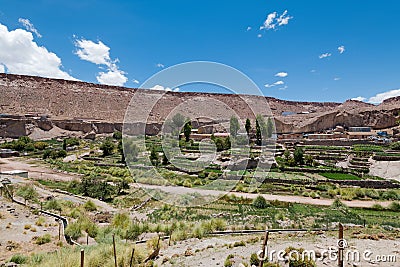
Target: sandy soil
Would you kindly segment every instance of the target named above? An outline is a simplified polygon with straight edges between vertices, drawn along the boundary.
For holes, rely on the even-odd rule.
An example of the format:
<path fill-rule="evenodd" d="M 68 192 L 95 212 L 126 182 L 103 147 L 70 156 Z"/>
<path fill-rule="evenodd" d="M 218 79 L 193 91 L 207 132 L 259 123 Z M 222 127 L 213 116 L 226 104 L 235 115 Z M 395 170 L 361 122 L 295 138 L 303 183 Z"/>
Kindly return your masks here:
<path fill-rule="evenodd" d="M 63 181 L 69 181 L 81 178 L 81 176 L 77 174 L 68 173 L 55 170 L 43 165 L 39 165 L 38 162 L 32 159 L 14 158 L 2 158 L 0 161 L 0 171 L 21 170 L 28 171 L 29 178 L 37 180 L 38 179 L 46 180 Z"/>
<path fill-rule="evenodd" d="M 398 181 L 400 181 L 400 161 L 380 161 L 370 160 L 372 164 L 370 168 L 370 174 L 373 175 L 388 179 L 394 179 Z"/>
<path fill-rule="evenodd" d="M 58 224 L 52 217 L 44 215 L 33 215 L 30 210 L 17 204 L 11 202 L 0 197 L 0 263 L 8 259 L 13 255 L 19 253 L 29 254 L 36 251 L 50 251 L 56 248 L 56 243 L 58 240 Z M 52 236 L 52 242 L 48 244 L 40 245 L 35 244 L 32 238 L 42 236 L 47 233 Z M 40 216 L 44 217 L 45 221 L 41 226 L 35 224 Z M 9 241 L 15 242 L 18 246 L 14 249 L 8 249 Z M 29 229 L 24 229 L 29 227 Z"/>
<path fill-rule="evenodd" d="M 257 237 L 261 238 L 261 234 L 256 236 L 217 237 L 199 240 L 195 239 L 183 241 L 169 247 L 167 245 L 167 241 L 164 241 L 164 249 L 161 250 L 161 255 L 157 262 L 160 266 L 163 261 L 170 260 L 162 266 L 199 266 L 203 267 L 216 266 L 224 266 L 224 262 L 228 255 L 233 254 L 235 262 L 233 266 L 241 266 L 242 262 L 249 263 L 249 258 L 252 253 L 256 253 L 262 248 L 262 242 L 260 241 L 253 243 L 248 241 Z M 345 266 L 399 266 L 400 256 L 400 240 L 382 240 L 377 241 L 356 239 L 347 239 L 348 247 L 345 251 L 358 251 L 362 254 L 360 262 L 350 259 L 345 261 Z M 302 247 L 307 250 L 313 250 L 317 252 L 321 252 L 330 247 L 337 247 L 337 238 L 333 236 L 333 233 L 314 236 L 310 234 L 299 234 L 292 236 L 286 234 L 272 233 L 269 238 L 268 247 L 269 254 L 273 250 L 279 251 L 291 246 L 298 248 Z M 317 258 L 317 266 L 337 266 L 337 262 L 327 257 L 323 258 Z M 383 262 L 378 263 L 375 260 L 378 255 L 382 256 L 395 255 L 397 262 L 393 263 Z M 371 261 L 364 260 L 362 256 L 365 250 L 370 250 L 373 254 L 369 257 Z M 230 247 L 226 246 L 242 240 L 246 242 L 245 246 Z M 283 266 L 289 266 L 283 262 L 278 262 Z M 194 254 L 191 256 L 186 256 L 189 254 Z"/>

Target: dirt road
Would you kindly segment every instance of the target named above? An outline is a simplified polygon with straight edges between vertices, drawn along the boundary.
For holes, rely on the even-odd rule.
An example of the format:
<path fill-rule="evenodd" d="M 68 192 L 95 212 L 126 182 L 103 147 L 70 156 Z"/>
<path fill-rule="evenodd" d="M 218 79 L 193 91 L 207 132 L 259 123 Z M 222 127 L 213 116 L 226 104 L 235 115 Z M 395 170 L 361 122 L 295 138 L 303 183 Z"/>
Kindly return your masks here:
<path fill-rule="evenodd" d="M 23 170 L 28 171 L 30 179 L 46 179 L 60 181 L 70 181 L 75 179 L 79 179 L 80 176 L 76 174 L 60 172 L 43 165 L 39 165 L 31 160 L 26 160 L 22 158 L 13 158 L 9 159 L 0 159 L 0 170 Z M 180 194 L 197 193 L 201 195 L 210 195 L 215 196 L 224 195 L 227 193 L 223 191 L 208 190 L 193 188 L 167 186 L 159 186 L 153 185 L 135 184 L 135 186 L 144 188 L 145 189 L 156 189 L 173 194 Z M 314 199 L 307 197 L 287 195 L 283 195 L 263 194 L 263 197 L 270 201 L 277 200 L 285 202 L 294 203 L 329 206 L 333 203 L 333 199 Z M 357 207 L 364 208 L 373 206 L 375 204 L 379 204 L 385 207 L 391 204 L 391 201 L 370 201 L 354 200 L 352 201 L 343 201 L 343 203 L 350 207 Z M 240 196 L 253 199 L 257 197 L 258 194 L 234 192 L 235 193 L 229 193 L 240 197 Z M 95 201 L 98 202 L 105 203 L 100 201 Z"/>

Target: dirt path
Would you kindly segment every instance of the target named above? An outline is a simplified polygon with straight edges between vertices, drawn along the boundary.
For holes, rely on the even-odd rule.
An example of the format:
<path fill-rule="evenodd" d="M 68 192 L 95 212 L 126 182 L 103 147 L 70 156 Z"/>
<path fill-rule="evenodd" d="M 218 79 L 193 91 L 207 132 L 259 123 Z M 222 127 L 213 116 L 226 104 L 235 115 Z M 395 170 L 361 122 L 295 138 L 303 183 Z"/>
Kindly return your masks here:
<path fill-rule="evenodd" d="M 13 158 L 9 159 L 0 159 L 0 171 L 21 170 L 28 171 L 29 178 L 35 180 L 42 179 L 46 180 L 63 181 L 70 181 L 81 178 L 80 176 L 75 174 L 67 173 L 60 172 L 52 169 L 45 166 L 36 165 L 37 163 L 30 160 L 25 160 L 21 158 Z M 68 194 L 62 194 L 62 193 L 49 190 L 43 187 L 38 187 L 36 186 L 38 193 L 43 196 L 53 196 L 58 199 L 62 199 L 71 201 L 75 203 L 83 204 L 89 200 L 92 200 L 95 204 L 101 210 L 109 212 L 115 212 L 118 210 L 107 203 L 106 203 L 97 199 L 86 197 L 80 197 Z M 27 183 L 29 180 L 23 178 L 18 176 L 15 176 L 10 180 L 14 183 Z"/>
<path fill-rule="evenodd" d="M 208 195 L 217 196 L 224 195 L 227 193 L 223 191 L 206 190 L 193 188 L 189 188 L 168 186 L 147 185 L 143 184 L 138 184 L 136 185 L 145 189 L 157 189 L 168 193 L 180 195 L 182 194 L 197 193 L 201 195 Z M 262 194 L 265 199 L 269 201 L 277 200 L 285 202 L 306 204 L 328 206 L 332 205 L 334 199 L 314 199 L 306 197 L 298 196 L 284 195 Z M 357 207 L 364 208 L 373 206 L 375 204 L 379 204 L 385 207 L 389 206 L 393 202 L 389 201 L 370 201 L 355 200 L 351 201 L 341 201 L 346 205 L 350 207 Z M 259 194 L 245 193 L 235 192 L 230 194 L 240 197 L 248 198 L 252 199 L 256 198 Z"/>
<path fill-rule="evenodd" d="M 9 159 L 0 159 L 0 170 L 23 170 L 28 171 L 30 179 L 46 179 L 58 181 L 70 181 L 75 179 L 79 179 L 80 176 L 76 174 L 60 172 L 49 168 L 45 166 L 41 166 L 31 160 L 25 160 L 21 158 L 13 158 Z M 215 196 L 224 195 L 227 193 L 223 191 L 208 190 L 193 188 L 166 186 L 149 185 L 141 184 L 134 184 L 138 187 L 141 187 L 147 189 L 156 189 L 173 194 L 180 194 L 197 193 L 203 195 L 210 195 Z M 277 200 L 285 202 L 294 203 L 329 206 L 333 203 L 333 199 L 313 199 L 308 197 L 285 195 L 262 194 L 269 201 Z M 379 204 L 386 208 L 388 206 L 393 202 L 389 201 L 370 201 L 355 200 L 351 201 L 343 201 L 343 203 L 350 207 L 357 207 L 364 208 L 373 206 L 375 204 Z M 234 195 L 252 199 L 256 198 L 258 194 L 234 192 Z M 96 204 L 104 205 L 100 203 L 106 204 L 105 208 L 109 209 L 110 208 L 115 209 L 103 202 L 96 200 Z"/>
<path fill-rule="evenodd" d="M 39 164 L 34 160 L 30 159 L 18 158 L 2 158 L 0 161 L 0 171 L 21 170 L 28 171 L 29 178 L 37 180 L 40 179 L 46 180 L 63 181 L 70 181 L 81 178 L 78 174 L 66 173 L 52 169 L 46 166 L 37 165 Z"/>

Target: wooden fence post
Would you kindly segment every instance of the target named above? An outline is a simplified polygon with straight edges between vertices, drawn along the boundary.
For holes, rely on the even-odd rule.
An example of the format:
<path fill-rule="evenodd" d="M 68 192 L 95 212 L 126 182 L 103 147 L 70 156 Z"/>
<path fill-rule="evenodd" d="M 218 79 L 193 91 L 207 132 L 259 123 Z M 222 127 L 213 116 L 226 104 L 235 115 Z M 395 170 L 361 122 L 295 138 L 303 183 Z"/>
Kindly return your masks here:
<path fill-rule="evenodd" d="M 343 226 L 340 222 L 339 224 L 339 232 L 338 249 L 338 266 L 340 267 L 344 267 L 344 263 L 343 254 L 346 241 L 345 243 L 344 239 L 344 231 Z"/>
<path fill-rule="evenodd" d="M 81 249 L 81 262 L 80 266 L 83 267 L 84 267 L 84 249 Z"/>
<path fill-rule="evenodd" d="M 264 263 L 264 259 L 266 258 L 266 249 L 269 236 L 268 226 L 267 226 L 265 231 L 265 235 L 263 243 L 262 252 L 263 250 L 262 257 L 263 258 L 261 258 L 259 263 L 259 267 L 262 267 Z"/>
<path fill-rule="evenodd" d="M 116 249 L 115 238 L 115 234 L 113 234 L 113 247 L 114 259 L 115 267 L 119 267 L 117 265 L 117 260 Z"/>
<path fill-rule="evenodd" d="M 134 254 L 135 250 L 135 247 L 133 247 L 131 256 L 130 261 L 130 265 L 128 266 L 132 267 Z"/>

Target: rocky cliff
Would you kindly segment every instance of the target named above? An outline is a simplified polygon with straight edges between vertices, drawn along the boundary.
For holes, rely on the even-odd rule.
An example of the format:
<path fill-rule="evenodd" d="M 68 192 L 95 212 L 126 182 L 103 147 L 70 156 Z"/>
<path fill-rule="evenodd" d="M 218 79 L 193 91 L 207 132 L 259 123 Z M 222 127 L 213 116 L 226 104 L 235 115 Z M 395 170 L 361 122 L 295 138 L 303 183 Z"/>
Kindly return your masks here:
<path fill-rule="evenodd" d="M 214 112 L 223 113 L 228 106 L 242 118 L 253 118 L 254 110 L 258 108 L 260 114 L 274 116 L 278 133 L 303 132 L 315 132 L 341 125 L 348 126 L 370 126 L 376 129 L 381 129 L 395 126 L 400 110 L 400 97 L 387 100 L 377 106 L 357 101 L 348 101 L 344 103 L 327 103 L 286 101 L 268 97 L 252 96 L 245 96 L 222 94 L 165 92 L 152 90 L 133 89 L 80 82 L 19 75 L 0 74 L 0 137 L 13 137 L 32 134 L 36 131 L 62 133 L 79 132 L 85 134 L 110 133 L 121 128 L 127 108 L 134 94 L 136 101 L 135 106 L 136 110 L 149 110 L 148 103 L 158 99 L 148 115 L 149 133 L 155 134 L 160 127 L 159 123 L 178 105 L 187 101 L 195 99 L 197 104 L 211 99 L 221 104 L 216 104 Z M 202 112 L 202 105 L 194 105 L 190 108 L 194 115 Z M 270 110 L 263 108 L 268 103 Z"/>

